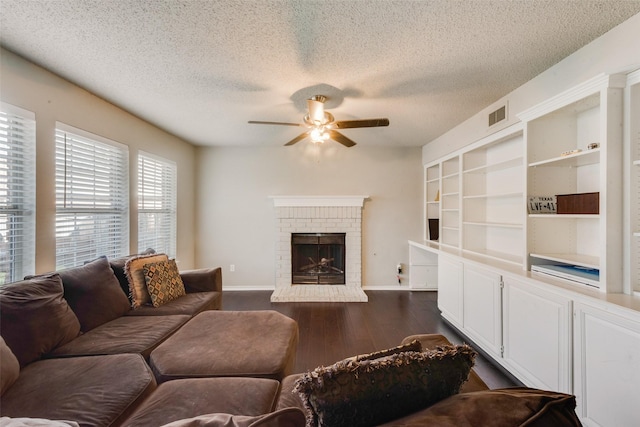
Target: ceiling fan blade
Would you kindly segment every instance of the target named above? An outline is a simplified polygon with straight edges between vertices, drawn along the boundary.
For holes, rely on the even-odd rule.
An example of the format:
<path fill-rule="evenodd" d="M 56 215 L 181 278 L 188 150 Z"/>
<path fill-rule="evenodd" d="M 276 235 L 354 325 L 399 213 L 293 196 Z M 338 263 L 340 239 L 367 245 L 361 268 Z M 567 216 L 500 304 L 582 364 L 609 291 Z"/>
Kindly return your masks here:
<path fill-rule="evenodd" d="M 333 130 L 331 131 L 330 132 L 330 138 L 343 145 L 347 147 L 351 147 L 357 144 L 352 140 L 340 133 L 334 130 Z"/>
<path fill-rule="evenodd" d="M 303 126 L 302 124 L 298 123 L 279 122 L 263 121 L 248 121 L 249 124 L 260 124 L 277 125 L 296 126 Z"/>
<path fill-rule="evenodd" d="M 325 121 L 324 103 L 314 97 L 307 100 L 309 115 L 310 120 L 315 123 L 323 124 Z"/>
<path fill-rule="evenodd" d="M 290 146 L 302 140 L 308 136 L 308 132 L 304 132 L 285 144 L 285 146 Z"/>
<path fill-rule="evenodd" d="M 374 119 L 352 120 L 341 121 L 335 122 L 335 127 L 339 129 L 352 128 L 374 127 L 389 126 L 389 120 L 386 118 L 378 118 Z"/>

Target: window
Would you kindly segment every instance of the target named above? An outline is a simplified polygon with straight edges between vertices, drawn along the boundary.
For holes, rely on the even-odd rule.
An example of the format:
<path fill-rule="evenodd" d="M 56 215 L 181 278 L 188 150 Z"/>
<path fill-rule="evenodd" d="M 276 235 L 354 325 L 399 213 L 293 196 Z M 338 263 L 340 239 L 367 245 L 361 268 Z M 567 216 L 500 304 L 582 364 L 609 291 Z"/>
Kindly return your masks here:
<path fill-rule="evenodd" d="M 56 128 L 56 269 L 76 266 L 100 256 L 115 257 L 128 253 L 129 245 L 128 194 L 128 148 L 120 144 L 57 122 Z"/>
<path fill-rule="evenodd" d="M 35 249 L 35 170 L 34 166 L 35 150 L 35 114 L 3 103 L 0 106 L 0 285 L 22 279 L 25 275 L 34 273 Z"/>
<path fill-rule="evenodd" d="M 159 253 L 165 253 L 175 258 L 176 248 L 176 200 L 177 170 L 174 162 L 141 152 L 138 159 L 138 250 L 141 251 L 151 247 Z"/>

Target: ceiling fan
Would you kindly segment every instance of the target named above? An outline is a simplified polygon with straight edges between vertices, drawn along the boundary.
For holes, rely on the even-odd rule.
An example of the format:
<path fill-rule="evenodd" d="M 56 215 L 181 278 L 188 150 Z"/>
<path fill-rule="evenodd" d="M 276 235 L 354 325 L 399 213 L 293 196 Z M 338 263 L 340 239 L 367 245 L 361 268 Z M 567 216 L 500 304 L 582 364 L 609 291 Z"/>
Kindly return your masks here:
<path fill-rule="evenodd" d="M 285 146 L 290 146 L 308 137 L 315 143 L 322 143 L 329 139 L 331 139 L 347 147 L 351 147 L 357 144 L 353 141 L 335 129 L 340 129 L 389 126 L 389 120 L 385 118 L 354 120 L 336 121 L 334 117 L 331 113 L 324 111 L 324 103 L 328 98 L 322 95 L 316 95 L 307 100 L 308 112 L 304 117 L 303 123 L 272 122 L 270 121 L 249 121 L 250 124 L 260 124 L 279 125 L 307 127 L 309 129 L 285 144 Z"/>

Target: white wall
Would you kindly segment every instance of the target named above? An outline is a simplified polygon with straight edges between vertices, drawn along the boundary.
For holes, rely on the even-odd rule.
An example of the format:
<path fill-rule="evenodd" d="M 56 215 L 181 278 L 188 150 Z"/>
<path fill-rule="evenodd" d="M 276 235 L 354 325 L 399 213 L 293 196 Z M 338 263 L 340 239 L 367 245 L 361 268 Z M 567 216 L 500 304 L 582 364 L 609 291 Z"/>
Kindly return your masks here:
<path fill-rule="evenodd" d="M 214 265 L 223 267 L 224 288 L 257 287 L 273 288 L 275 281 L 275 210 L 270 195 L 370 195 L 363 209 L 363 286 L 398 286 L 395 271 L 398 262 L 408 263 L 408 238 L 420 239 L 422 231 L 422 186 L 421 148 L 396 148 L 366 147 L 366 141 L 360 140 L 357 146 L 348 149 L 332 142 L 316 148 L 305 140 L 292 147 L 244 148 L 198 148 L 198 187 L 196 253 L 198 266 Z M 229 265 L 234 264 L 237 271 L 229 272 Z M 408 279 L 402 285 L 408 287 Z"/>
<path fill-rule="evenodd" d="M 176 161 L 178 169 L 178 223 L 177 260 L 181 269 L 193 268 L 195 256 L 193 243 L 195 186 L 194 177 L 195 147 L 163 131 L 32 63 L 2 48 L 0 52 L 0 100 L 33 112 L 36 116 L 36 212 L 37 229 L 36 242 L 36 274 L 53 270 L 55 266 L 55 123 L 59 121 L 129 146 L 130 172 L 131 239 L 130 243 L 131 253 L 137 249 L 137 212 L 136 208 L 137 164 L 137 151 L 142 150 Z"/>
<path fill-rule="evenodd" d="M 487 121 L 488 114 L 508 100 L 509 120 L 502 127 L 517 122 L 517 114 L 555 95 L 602 73 L 608 74 L 631 71 L 640 67 L 640 14 L 637 14 L 547 70 L 446 133 L 425 145 L 423 149 L 423 163 L 428 163 L 461 148 L 486 136 L 499 129 L 488 130 Z"/>

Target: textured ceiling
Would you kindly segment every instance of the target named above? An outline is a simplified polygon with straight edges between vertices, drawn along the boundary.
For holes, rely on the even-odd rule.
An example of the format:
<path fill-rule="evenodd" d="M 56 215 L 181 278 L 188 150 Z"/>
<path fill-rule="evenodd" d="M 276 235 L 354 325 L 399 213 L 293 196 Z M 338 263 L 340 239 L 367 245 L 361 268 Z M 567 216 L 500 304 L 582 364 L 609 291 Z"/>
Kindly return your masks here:
<path fill-rule="evenodd" d="M 0 42 L 3 46 L 176 135 L 197 145 L 278 146 L 300 133 L 299 128 L 247 124 L 248 120 L 301 122 L 307 97 L 317 94 L 328 95 L 327 108 L 339 120 L 388 117 L 392 125 L 386 128 L 344 130 L 344 134 L 363 145 L 422 146 L 640 11 L 640 1 L 543 0 L 341 0 L 148 0 L 0 0 Z"/>

